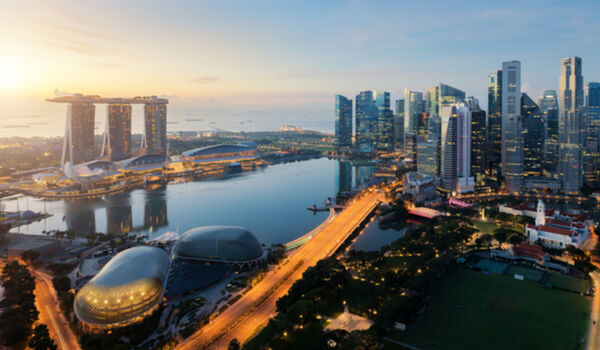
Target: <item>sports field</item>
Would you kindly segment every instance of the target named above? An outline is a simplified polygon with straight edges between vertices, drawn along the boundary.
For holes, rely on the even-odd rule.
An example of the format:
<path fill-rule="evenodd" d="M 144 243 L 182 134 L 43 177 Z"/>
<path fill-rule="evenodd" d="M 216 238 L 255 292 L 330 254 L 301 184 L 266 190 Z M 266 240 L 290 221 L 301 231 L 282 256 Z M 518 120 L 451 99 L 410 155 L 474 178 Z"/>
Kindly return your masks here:
<path fill-rule="evenodd" d="M 461 269 L 446 276 L 438 289 L 438 293 L 432 296 L 431 306 L 411 328 L 405 333 L 400 332 L 393 334 L 391 338 L 424 349 L 573 349 L 575 344 L 586 334 L 591 299 L 574 293 L 544 287 L 532 281 L 520 281 L 506 275 L 486 274 L 465 269 Z M 392 346 L 386 343 L 386 349 L 401 348 Z"/>

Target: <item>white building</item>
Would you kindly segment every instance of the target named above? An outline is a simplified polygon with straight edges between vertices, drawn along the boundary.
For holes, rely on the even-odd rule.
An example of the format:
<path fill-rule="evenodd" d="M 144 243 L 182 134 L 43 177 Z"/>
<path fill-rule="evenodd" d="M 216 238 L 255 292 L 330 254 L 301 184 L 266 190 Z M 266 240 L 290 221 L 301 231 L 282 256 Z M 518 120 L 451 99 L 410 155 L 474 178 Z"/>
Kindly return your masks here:
<path fill-rule="evenodd" d="M 535 225 L 526 225 L 526 234 L 530 242 L 535 242 L 540 240 L 543 245 L 553 248 L 563 249 L 570 245 L 580 248 L 588 237 L 589 233 L 589 227 L 592 223 L 584 215 L 563 213 L 556 214 L 547 218 L 544 201 L 540 200 L 537 206 Z"/>
<path fill-rule="evenodd" d="M 440 105 L 441 125 L 441 174 L 443 187 L 451 191 L 455 191 L 460 193 L 473 192 L 474 180 L 470 175 L 471 163 L 471 112 L 467 105 L 461 102 L 448 105 Z"/>

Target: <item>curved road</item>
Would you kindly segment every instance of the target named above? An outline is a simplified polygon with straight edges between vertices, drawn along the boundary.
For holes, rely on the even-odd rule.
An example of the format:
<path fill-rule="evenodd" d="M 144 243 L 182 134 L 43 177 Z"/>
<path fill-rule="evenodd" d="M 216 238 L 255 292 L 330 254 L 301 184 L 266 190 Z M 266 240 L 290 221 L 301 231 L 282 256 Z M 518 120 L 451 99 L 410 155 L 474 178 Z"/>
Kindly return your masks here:
<path fill-rule="evenodd" d="M 371 191 L 351 203 L 313 238 L 294 252 L 285 263 L 268 272 L 264 279 L 251 289 L 236 302 L 191 336 L 178 345 L 177 349 L 222 349 L 227 348 L 228 343 L 235 338 L 243 344 L 260 330 L 276 312 L 275 302 L 284 295 L 296 280 L 300 279 L 304 271 L 322 259 L 333 254 L 362 221 L 372 212 L 379 203 L 383 197 L 378 191 Z"/>

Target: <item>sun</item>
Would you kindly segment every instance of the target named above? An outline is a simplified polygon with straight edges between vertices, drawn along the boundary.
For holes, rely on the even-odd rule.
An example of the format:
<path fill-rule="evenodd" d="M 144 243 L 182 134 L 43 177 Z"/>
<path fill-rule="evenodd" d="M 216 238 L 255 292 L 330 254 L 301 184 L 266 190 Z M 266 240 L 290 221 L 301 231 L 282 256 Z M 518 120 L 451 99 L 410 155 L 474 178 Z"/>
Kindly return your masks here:
<path fill-rule="evenodd" d="M 19 75 L 20 67 L 16 64 L 7 60 L 0 59 L 0 90 L 11 90 L 16 89 L 19 82 Z"/>

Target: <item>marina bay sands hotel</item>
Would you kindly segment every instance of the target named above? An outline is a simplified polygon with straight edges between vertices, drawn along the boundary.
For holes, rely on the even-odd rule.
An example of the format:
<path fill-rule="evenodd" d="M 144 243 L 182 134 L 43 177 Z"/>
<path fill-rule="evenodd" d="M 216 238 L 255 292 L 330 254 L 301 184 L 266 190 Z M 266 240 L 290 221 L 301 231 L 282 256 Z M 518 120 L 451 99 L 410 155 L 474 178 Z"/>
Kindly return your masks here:
<path fill-rule="evenodd" d="M 45 101 L 57 103 L 68 103 L 64 143 L 61 161 L 61 166 L 69 161 L 73 164 L 78 164 L 96 159 L 94 138 L 95 120 L 95 104 L 107 104 L 107 114 L 101 156 L 112 161 L 124 160 L 131 157 L 131 138 L 132 104 L 144 104 L 144 125 L 142 142 L 140 146 L 142 154 L 167 155 L 167 141 L 166 132 L 168 100 L 154 96 L 148 97 L 120 98 L 103 98 L 95 95 L 91 96 L 79 94 L 71 96 L 51 98 Z"/>

